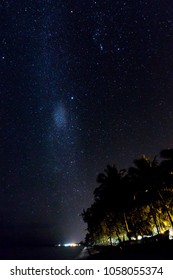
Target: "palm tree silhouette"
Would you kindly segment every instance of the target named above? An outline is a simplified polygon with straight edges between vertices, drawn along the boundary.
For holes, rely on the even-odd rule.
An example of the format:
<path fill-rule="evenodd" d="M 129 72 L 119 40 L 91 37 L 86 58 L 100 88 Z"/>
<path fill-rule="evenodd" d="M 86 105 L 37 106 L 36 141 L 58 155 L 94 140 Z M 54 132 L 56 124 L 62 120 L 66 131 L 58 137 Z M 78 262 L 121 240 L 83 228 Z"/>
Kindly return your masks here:
<path fill-rule="evenodd" d="M 103 173 L 100 173 L 97 177 L 97 182 L 99 185 L 94 191 L 94 203 L 85 211 L 84 209 L 82 215 L 83 219 L 87 224 L 87 231 L 86 240 L 91 244 L 98 244 L 104 240 L 109 240 L 111 246 L 112 244 L 112 238 L 116 235 L 120 243 L 123 235 L 126 234 L 130 241 L 132 236 L 145 235 L 152 235 L 154 225 L 156 227 L 158 234 L 167 228 L 170 224 L 173 229 L 173 224 L 171 212 L 173 208 L 173 149 L 168 149 L 160 151 L 160 158 L 164 159 L 159 162 L 157 157 L 152 160 L 148 157 L 144 155 L 139 158 L 134 160 L 134 165 L 130 167 L 127 172 L 126 169 L 118 170 L 115 165 L 107 165 Z"/>

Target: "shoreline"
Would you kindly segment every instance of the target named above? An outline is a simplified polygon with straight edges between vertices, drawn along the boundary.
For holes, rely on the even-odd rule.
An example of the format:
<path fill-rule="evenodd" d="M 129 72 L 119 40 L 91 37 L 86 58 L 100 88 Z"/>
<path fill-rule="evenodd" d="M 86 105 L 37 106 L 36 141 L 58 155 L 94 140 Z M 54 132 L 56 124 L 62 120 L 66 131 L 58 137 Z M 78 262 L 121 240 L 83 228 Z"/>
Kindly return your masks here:
<path fill-rule="evenodd" d="M 99 246 L 85 247 L 85 254 L 79 256 L 79 259 L 98 260 L 104 259 L 107 260 L 117 259 L 118 260 L 136 260 L 134 259 L 143 260 L 173 260 L 173 240 L 166 240 L 162 241 L 156 241 L 148 243 L 136 243 L 130 244 L 127 242 L 114 246 Z"/>

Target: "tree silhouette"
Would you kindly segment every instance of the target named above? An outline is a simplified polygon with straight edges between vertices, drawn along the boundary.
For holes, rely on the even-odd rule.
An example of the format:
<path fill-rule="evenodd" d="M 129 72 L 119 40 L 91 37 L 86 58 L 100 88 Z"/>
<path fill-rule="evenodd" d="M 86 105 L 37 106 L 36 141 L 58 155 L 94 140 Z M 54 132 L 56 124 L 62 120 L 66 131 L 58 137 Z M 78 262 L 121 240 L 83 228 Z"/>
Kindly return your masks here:
<path fill-rule="evenodd" d="M 148 157 L 143 155 L 143 156 L 133 161 L 134 165 L 127 170 L 123 169 L 119 171 L 115 165 L 108 165 L 104 171 L 97 176 L 97 182 L 99 185 L 94 191 L 94 202 L 88 210 L 83 210 L 82 216 L 85 223 L 87 223 L 87 230 L 86 241 L 90 244 L 100 244 L 109 241 L 109 244 L 112 245 L 114 236 L 120 243 L 126 236 L 129 240 L 133 237 L 149 235 L 152 235 L 154 227 L 156 228 L 158 234 L 167 229 L 170 225 L 173 227 L 172 217 L 173 203 L 173 149 L 168 150 L 164 150 L 160 152 L 160 158 L 163 159 L 159 163 L 156 157 L 152 160 Z"/>

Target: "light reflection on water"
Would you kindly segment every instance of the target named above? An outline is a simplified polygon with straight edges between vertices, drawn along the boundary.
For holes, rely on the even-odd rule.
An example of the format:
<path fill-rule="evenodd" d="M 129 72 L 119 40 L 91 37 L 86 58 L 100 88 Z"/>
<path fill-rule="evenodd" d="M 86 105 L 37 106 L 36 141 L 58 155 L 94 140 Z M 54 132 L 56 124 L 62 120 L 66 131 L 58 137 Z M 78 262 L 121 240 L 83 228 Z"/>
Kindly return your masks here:
<path fill-rule="evenodd" d="M 80 254 L 83 249 L 83 247 L 82 246 L 74 247 L 53 247 L 49 246 L 45 247 L 41 246 L 35 247 L 29 246 L 31 247 L 21 246 L 13 246 L 9 247 L 0 247 L 0 259 L 3 260 L 9 260 L 7 259 L 16 260 L 51 260 L 70 259 L 68 260 L 75 259 Z"/>

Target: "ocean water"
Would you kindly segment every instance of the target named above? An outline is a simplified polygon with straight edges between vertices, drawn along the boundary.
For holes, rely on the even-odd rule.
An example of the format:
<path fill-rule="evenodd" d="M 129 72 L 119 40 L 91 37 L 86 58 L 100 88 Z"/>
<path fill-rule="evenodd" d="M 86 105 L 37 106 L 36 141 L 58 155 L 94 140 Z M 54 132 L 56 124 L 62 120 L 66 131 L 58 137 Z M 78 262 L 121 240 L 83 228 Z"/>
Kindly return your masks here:
<path fill-rule="evenodd" d="M 9 246 L 7 247 L 0 247 L 0 260 L 72 260 L 78 258 L 79 254 L 80 256 L 83 249 L 83 246 L 73 247 L 63 247 L 43 246 Z"/>

